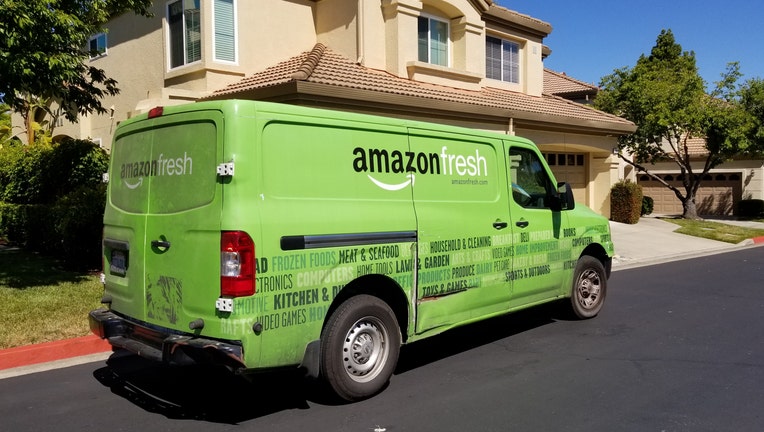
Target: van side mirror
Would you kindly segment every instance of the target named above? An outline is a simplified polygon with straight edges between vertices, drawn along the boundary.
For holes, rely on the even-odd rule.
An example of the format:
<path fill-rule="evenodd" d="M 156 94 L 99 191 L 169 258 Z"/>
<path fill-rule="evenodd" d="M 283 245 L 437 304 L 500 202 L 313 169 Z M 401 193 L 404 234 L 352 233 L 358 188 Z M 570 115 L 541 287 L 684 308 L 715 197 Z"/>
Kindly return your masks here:
<path fill-rule="evenodd" d="M 573 210 L 575 207 L 575 201 L 572 190 L 570 186 L 567 182 L 559 182 L 557 185 L 558 194 L 560 202 L 560 210 Z"/>
<path fill-rule="evenodd" d="M 548 205 L 551 210 L 556 212 L 575 209 L 575 203 L 571 187 L 568 183 L 562 182 L 557 183 L 557 193 L 549 197 L 548 201 Z"/>

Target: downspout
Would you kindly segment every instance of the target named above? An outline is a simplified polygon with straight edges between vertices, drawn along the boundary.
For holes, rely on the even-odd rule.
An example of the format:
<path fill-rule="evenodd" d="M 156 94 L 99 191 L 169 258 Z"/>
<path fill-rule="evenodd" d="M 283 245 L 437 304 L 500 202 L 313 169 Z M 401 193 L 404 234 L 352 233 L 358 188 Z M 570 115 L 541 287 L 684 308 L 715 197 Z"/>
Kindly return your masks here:
<path fill-rule="evenodd" d="M 364 65 L 364 41 L 363 16 L 364 18 L 363 9 L 363 0 L 357 0 L 357 10 L 356 27 L 357 33 L 356 37 L 357 51 L 357 59 L 356 63 L 360 65 Z"/>
<path fill-rule="evenodd" d="M 509 119 L 508 125 L 507 134 L 511 136 L 515 136 L 514 121 L 514 120 L 511 116 Z"/>

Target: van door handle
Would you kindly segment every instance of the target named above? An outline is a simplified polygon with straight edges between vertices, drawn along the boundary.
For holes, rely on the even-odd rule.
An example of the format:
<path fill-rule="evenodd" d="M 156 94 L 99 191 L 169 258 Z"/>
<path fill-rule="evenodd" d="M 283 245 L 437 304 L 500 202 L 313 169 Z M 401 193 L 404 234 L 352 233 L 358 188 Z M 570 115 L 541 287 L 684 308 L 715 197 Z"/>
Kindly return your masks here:
<path fill-rule="evenodd" d="M 493 227 L 496 229 L 503 229 L 507 227 L 509 223 L 505 222 L 500 222 L 498 221 L 493 223 Z"/>
<path fill-rule="evenodd" d="M 171 242 L 164 240 L 152 240 L 151 243 L 152 248 L 155 248 L 160 250 L 164 252 L 164 251 L 168 250 L 171 246 Z"/>
<path fill-rule="evenodd" d="M 527 227 L 529 224 L 529 222 L 524 220 L 522 220 L 515 223 L 517 227 L 523 228 Z"/>

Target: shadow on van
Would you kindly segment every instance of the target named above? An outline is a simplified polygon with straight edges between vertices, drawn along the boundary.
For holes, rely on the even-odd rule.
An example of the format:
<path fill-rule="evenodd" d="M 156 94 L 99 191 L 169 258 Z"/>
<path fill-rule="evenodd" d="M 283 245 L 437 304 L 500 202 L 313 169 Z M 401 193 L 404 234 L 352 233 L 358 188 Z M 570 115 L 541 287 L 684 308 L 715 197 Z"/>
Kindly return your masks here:
<path fill-rule="evenodd" d="M 226 424 L 237 424 L 286 410 L 310 409 L 309 401 L 321 405 L 336 405 L 344 403 L 329 395 L 316 383 L 303 378 L 302 372 L 297 369 L 283 369 L 255 374 L 247 381 L 219 366 L 200 365 L 188 366 L 167 366 L 124 352 L 117 352 L 108 359 L 106 366 L 93 372 L 94 378 L 114 393 L 148 412 L 159 414 L 171 419 L 195 420 Z M 557 321 L 554 303 L 450 330 L 439 335 L 403 347 L 395 375 L 399 375 L 442 359 Z"/>

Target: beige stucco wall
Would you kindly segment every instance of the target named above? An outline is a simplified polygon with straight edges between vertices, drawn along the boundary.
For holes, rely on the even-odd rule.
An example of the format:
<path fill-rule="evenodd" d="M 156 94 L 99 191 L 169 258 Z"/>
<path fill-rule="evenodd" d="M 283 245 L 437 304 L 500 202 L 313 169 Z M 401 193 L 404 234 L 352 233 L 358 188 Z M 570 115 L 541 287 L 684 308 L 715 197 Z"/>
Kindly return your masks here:
<path fill-rule="evenodd" d="M 332 1 L 319 1 L 316 6 L 316 24 L 315 31 L 317 35 L 317 40 L 341 54 L 350 59 L 358 60 L 362 49 L 359 45 L 359 33 L 363 28 L 363 15 L 355 13 L 359 5 L 365 11 L 371 3 L 372 6 L 375 2 L 359 0 L 334 0 Z"/>
<path fill-rule="evenodd" d="M 237 63 L 213 61 L 211 0 L 202 0 L 201 16 L 202 24 L 202 60 L 170 70 L 168 65 L 165 41 L 166 29 L 166 2 L 155 2 L 153 8 L 154 18 L 144 18 L 128 13 L 114 19 L 108 25 L 107 54 L 88 63 L 93 66 L 106 70 L 108 76 L 117 80 L 120 94 L 103 98 L 102 105 L 110 111 L 104 115 L 93 115 L 82 118 L 75 125 L 68 122 L 54 132 L 58 135 L 99 139 L 105 148 L 110 148 L 113 131 L 119 122 L 155 106 L 188 103 L 239 80 L 246 75 L 259 71 L 311 49 L 317 41 L 314 14 L 315 2 L 308 0 L 261 0 L 255 1 L 237 0 Z M 290 23 L 287 30 L 284 23 Z"/>
<path fill-rule="evenodd" d="M 540 96 L 543 92 L 543 84 L 544 68 L 542 56 L 543 42 L 541 38 L 519 33 L 505 28 L 499 28 L 494 25 L 489 23 L 486 27 L 485 32 L 488 35 L 512 41 L 518 43 L 520 47 L 520 63 L 522 67 L 521 72 L 520 82 L 516 84 L 485 78 L 481 81 L 481 86 L 488 87 L 502 88 L 512 91 L 520 92 L 535 96 Z M 484 62 L 484 54 L 482 57 Z"/>
<path fill-rule="evenodd" d="M 365 57 L 365 66 L 378 69 L 383 69 L 397 76 L 430 83 L 474 90 L 478 90 L 480 81 L 485 74 L 484 43 L 484 24 L 478 12 L 468 0 L 453 0 L 449 1 L 437 0 L 416 1 L 408 0 L 382 0 L 382 16 L 384 28 L 374 23 L 366 25 L 373 31 L 385 35 L 384 61 L 378 56 Z M 437 66 L 418 61 L 418 49 L 417 18 L 422 15 L 437 17 L 449 22 L 450 36 L 449 66 Z M 379 17 L 376 13 L 371 12 L 372 17 Z M 367 32 L 369 38 L 376 33 Z"/>

